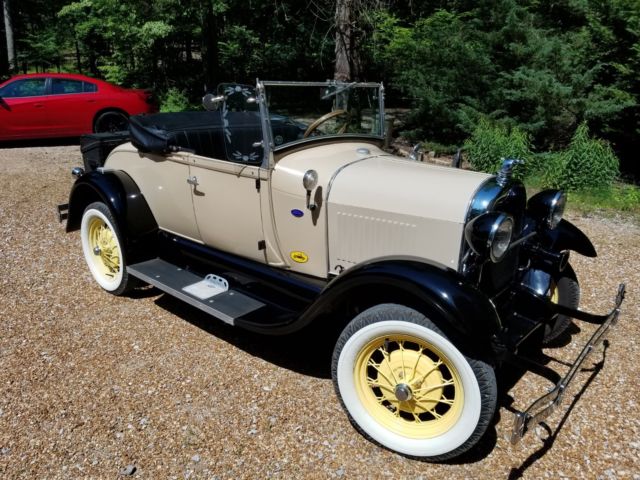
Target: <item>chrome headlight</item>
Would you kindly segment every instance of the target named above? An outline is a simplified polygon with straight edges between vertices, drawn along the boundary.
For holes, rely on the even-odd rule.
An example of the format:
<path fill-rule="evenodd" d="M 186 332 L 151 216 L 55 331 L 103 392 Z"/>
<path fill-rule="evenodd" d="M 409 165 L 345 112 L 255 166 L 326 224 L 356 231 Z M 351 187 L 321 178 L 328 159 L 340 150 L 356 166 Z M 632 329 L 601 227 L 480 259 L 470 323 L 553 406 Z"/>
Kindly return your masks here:
<path fill-rule="evenodd" d="M 528 212 L 538 225 L 552 229 L 556 228 L 562 219 L 566 204 L 566 197 L 565 193 L 559 190 L 544 190 L 530 198 L 527 204 L 527 208 Z"/>
<path fill-rule="evenodd" d="M 495 263 L 500 262 L 508 250 L 511 243 L 514 223 L 512 217 L 504 213 L 496 212 L 490 212 L 479 216 L 468 223 L 465 228 L 465 239 L 473 251 L 477 254 L 483 257 L 488 257 Z"/>

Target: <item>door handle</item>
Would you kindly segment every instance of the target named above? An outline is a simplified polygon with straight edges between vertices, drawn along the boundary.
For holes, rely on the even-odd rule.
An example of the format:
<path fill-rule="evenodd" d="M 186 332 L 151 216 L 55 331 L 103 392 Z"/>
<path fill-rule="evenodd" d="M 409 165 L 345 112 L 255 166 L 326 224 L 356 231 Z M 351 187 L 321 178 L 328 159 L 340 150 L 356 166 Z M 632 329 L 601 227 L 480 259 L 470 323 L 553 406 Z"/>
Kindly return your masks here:
<path fill-rule="evenodd" d="M 41 103 L 37 103 L 33 105 L 35 109 L 36 108 L 43 108 L 44 106 L 45 105 Z"/>
<path fill-rule="evenodd" d="M 197 176 L 192 176 L 187 178 L 187 183 L 194 186 L 194 187 L 198 186 Z"/>

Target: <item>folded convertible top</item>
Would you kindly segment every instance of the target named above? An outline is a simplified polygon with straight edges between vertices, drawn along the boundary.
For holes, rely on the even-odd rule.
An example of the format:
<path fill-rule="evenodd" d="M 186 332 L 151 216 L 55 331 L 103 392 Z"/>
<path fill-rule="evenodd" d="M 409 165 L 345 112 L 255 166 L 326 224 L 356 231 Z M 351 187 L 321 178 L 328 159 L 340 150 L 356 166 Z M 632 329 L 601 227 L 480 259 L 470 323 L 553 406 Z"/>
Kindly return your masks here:
<path fill-rule="evenodd" d="M 217 111 L 207 112 L 182 112 L 132 116 L 129 123 L 130 141 L 140 152 L 165 154 L 185 148 L 193 148 L 188 145 L 184 145 L 184 138 L 191 136 L 186 133 L 199 132 L 209 132 L 213 130 L 220 130 L 222 123 L 221 113 Z"/>

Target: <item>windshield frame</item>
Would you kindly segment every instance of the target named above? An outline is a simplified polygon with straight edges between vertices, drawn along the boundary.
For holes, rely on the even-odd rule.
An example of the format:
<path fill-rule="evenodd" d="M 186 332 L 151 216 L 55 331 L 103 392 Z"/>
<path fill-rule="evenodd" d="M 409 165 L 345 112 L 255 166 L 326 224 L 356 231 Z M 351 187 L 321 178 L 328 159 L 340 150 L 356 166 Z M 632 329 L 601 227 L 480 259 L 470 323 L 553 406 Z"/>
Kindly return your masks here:
<path fill-rule="evenodd" d="M 384 139 L 385 131 L 384 104 L 384 87 L 382 83 L 368 82 L 342 82 L 335 80 L 320 82 L 290 81 L 262 81 L 257 78 L 256 83 L 257 101 L 259 108 L 263 133 L 263 143 L 266 158 L 269 164 L 273 164 L 273 153 L 279 151 L 294 147 L 298 147 L 305 144 L 320 142 L 324 143 L 328 140 L 344 141 L 346 139 L 365 138 L 380 141 Z M 359 133 L 355 134 L 349 133 L 326 135 L 301 139 L 282 145 L 276 146 L 273 138 L 273 134 L 265 87 L 338 87 L 339 91 L 344 91 L 353 88 L 374 88 L 378 90 L 379 131 L 380 135 Z"/>

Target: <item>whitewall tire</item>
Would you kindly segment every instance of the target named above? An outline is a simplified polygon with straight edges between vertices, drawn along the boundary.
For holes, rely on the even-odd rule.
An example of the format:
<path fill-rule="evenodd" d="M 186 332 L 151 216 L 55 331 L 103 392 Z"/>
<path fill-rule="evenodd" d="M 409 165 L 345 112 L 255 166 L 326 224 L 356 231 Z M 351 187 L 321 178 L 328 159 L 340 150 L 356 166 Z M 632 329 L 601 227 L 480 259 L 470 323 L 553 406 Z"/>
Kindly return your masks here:
<path fill-rule="evenodd" d="M 109 208 L 103 202 L 94 202 L 86 207 L 82 217 L 80 232 L 84 256 L 90 271 L 96 282 L 104 289 L 115 295 L 120 295 L 128 289 L 129 283 L 129 277 L 126 271 L 126 266 L 123 249 L 123 243 L 117 225 Z"/>
<path fill-rule="evenodd" d="M 477 443 L 491 422 L 496 407 L 497 389 L 494 371 L 488 364 L 467 357 L 429 320 L 417 311 L 399 305 L 383 304 L 364 311 L 349 323 L 339 338 L 334 351 L 332 371 L 336 391 L 351 420 L 360 431 L 378 443 L 401 454 L 437 461 L 449 459 L 459 455 Z"/>

